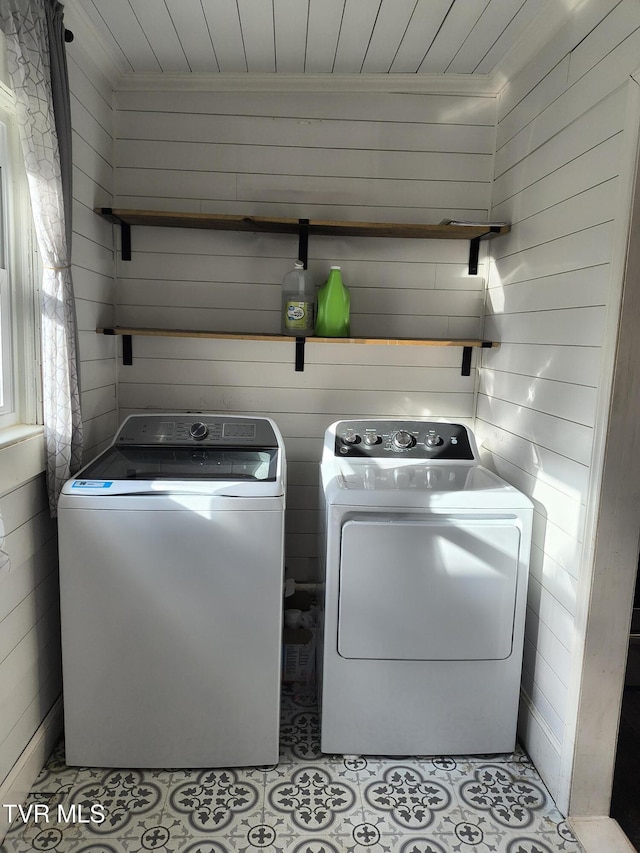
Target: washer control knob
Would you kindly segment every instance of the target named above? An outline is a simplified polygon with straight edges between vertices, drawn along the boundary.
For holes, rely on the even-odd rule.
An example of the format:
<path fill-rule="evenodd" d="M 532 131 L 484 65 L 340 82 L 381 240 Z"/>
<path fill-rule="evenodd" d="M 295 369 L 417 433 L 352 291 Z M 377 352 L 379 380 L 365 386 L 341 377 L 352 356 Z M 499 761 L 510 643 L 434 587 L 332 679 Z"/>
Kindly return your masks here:
<path fill-rule="evenodd" d="M 442 444 L 443 442 L 442 438 L 436 434 L 427 435 L 425 439 L 425 445 L 428 447 L 436 447 Z"/>
<path fill-rule="evenodd" d="M 357 433 L 351 430 L 342 435 L 342 439 L 343 443 L 350 444 L 355 444 L 359 441 L 359 437 Z"/>
<path fill-rule="evenodd" d="M 394 447 L 401 450 L 410 449 L 416 444 L 415 438 L 408 432 L 404 430 L 400 430 L 394 434 L 392 439 Z"/>
<path fill-rule="evenodd" d="M 191 425 L 189 432 L 191 437 L 198 441 L 202 440 L 207 437 L 209 431 L 208 427 L 205 423 L 201 422 L 196 422 Z"/>
<path fill-rule="evenodd" d="M 374 446 L 381 443 L 382 440 L 380 436 L 377 434 L 366 433 L 363 438 L 364 444 L 368 446 Z"/>

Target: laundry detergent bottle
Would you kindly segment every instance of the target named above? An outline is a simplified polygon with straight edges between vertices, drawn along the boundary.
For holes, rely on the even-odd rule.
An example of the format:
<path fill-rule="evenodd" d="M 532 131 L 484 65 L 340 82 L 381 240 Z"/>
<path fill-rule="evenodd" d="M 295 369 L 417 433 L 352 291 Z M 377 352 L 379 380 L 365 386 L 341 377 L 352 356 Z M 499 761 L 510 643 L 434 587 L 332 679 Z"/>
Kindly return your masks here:
<path fill-rule="evenodd" d="M 301 261 L 296 261 L 293 269 L 285 275 L 282 284 L 282 296 L 281 329 L 283 335 L 293 335 L 301 337 L 312 335 L 314 328 L 314 312 L 315 296 L 313 283 L 309 273 Z"/>
<path fill-rule="evenodd" d="M 347 287 L 343 284 L 340 266 L 332 266 L 326 283 L 318 289 L 315 335 L 319 337 L 350 337 L 350 295 Z"/>

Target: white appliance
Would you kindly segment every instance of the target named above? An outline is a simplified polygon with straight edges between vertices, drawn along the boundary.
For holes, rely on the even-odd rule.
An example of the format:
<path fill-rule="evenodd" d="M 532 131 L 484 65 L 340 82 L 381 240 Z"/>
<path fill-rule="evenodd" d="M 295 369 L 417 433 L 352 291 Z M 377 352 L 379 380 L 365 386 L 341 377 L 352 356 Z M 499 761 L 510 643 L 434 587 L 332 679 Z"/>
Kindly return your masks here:
<path fill-rule="evenodd" d="M 473 434 L 461 424 L 415 420 L 352 420 L 335 423 L 326 431 L 321 469 L 324 610 L 320 660 L 321 744 L 322 752 L 357 754 L 470 754 L 512 751 L 515 744 L 533 506 L 528 498 L 479 464 Z"/>
<path fill-rule="evenodd" d="M 64 485 L 58 509 L 66 763 L 110 767 L 212 767 L 274 764 L 278 762 L 285 490 L 286 477 L 284 444 L 276 424 L 267 418 L 231 415 L 146 414 L 129 416 L 107 450 Z"/>

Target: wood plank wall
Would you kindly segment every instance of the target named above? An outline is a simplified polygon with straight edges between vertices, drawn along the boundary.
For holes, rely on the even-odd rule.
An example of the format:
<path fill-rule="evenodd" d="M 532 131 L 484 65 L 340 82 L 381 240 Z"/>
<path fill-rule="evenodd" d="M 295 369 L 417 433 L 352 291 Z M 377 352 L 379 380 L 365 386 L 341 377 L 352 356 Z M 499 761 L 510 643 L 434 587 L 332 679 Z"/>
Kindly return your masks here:
<path fill-rule="evenodd" d="M 95 334 L 96 326 L 111 326 L 114 321 L 114 255 L 112 226 L 92 211 L 95 206 L 110 205 L 113 191 L 113 129 L 112 86 L 83 53 L 81 47 L 74 40 L 68 47 L 73 136 L 73 220 L 72 271 L 75 291 L 80 365 L 81 402 L 84 430 L 84 458 L 87 462 L 111 439 L 117 425 L 115 345 L 113 340 Z"/>
<path fill-rule="evenodd" d="M 569 692 L 572 656 L 580 651 L 576 638 L 577 595 L 581 581 L 588 584 L 588 566 L 583 562 L 587 510 L 598 472 L 590 470 L 599 406 L 609 406 L 606 397 L 600 398 L 605 340 L 607 310 L 616 311 L 616 283 L 612 281 L 616 229 L 626 227 L 620 201 L 626 194 L 618 176 L 629 181 L 629 163 L 624 163 L 628 74 L 637 69 L 640 46 L 640 14 L 636 3 L 612 2 L 586 3 L 544 51 L 507 86 L 500 98 L 492 217 L 512 221 L 512 232 L 492 247 L 494 266 L 489 283 L 485 334 L 502 341 L 500 348 L 483 354 L 476 426 L 491 465 L 534 500 L 536 510 L 524 662 L 521 734 L 554 798 L 559 794 L 562 749 L 570 751 L 572 715 Z"/>
<path fill-rule="evenodd" d="M 293 217 L 436 223 L 446 216 L 487 220 L 493 157 L 495 98 L 472 96 L 387 94 L 143 92 L 119 92 L 117 96 L 116 187 L 114 206 Z M 468 421 L 473 417 L 475 373 L 462 378 L 460 349 L 332 345 L 308 345 L 305 373 L 293 372 L 293 344 L 133 338 L 134 365 L 118 370 L 120 417 L 139 410 L 198 410 L 263 413 L 273 417 L 284 433 L 289 467 L 286 555 L 288 569 L 297 579 L 312 579 L 316 572 L 318 467 L 325 428 L 340 417 L 400 415 L 429 416 Z M 117 314 L 118 324 L 256 332 L 279 331 L 280 282 L 298 255 L 297 238 L 285 235 L 242 234 L 134 227 L 132 261 L 118 263 Z M 332 264 L 339 264 L 352 294 L 352 333 L 363 335 L 459 337 L 480 335 L 483 279 L 467 275 L 467 242 L 323 237 L 309 241 L 309 268 L 320 285 Z"/>
<path fill-rule="evenodd" d="M 56 527 L 49 514 L 43 474 L 39 474 L 21 485 L 8 491 L 0 497 L 0 506 L 6 533 L 5 548 L 11 557 L 12 571 L 0 577 L 3 592 L 0 596 L 0 682 L 2 686 L 0 697 L 0 785 L 6 777 L 60 693 L 61 679 Z"/>

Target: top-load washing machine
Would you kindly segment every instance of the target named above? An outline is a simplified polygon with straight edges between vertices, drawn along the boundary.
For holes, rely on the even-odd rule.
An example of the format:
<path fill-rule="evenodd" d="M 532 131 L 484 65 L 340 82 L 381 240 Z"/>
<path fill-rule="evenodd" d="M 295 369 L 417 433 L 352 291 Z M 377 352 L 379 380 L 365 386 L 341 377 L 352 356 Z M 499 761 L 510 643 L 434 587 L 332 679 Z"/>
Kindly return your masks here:
<path fill-rule="evenodd" d="M 283 440 L 274 421 L 261 417 L 233 415 L 146 414 L 129 416 L 108 448 L 64 486 L 58 507 L 66 763 L 110 767 L 213 767 L 274 764 L 279 758 L 279 727 L 284 525 L 286 467 Z"/>
<path fill-rule="evenodd" d="M 321 482 L 324 595 L 320 656 L 321 744 L 322 752 L 358 754 L 474 754 L 512 751 L 515 744 L 533 508 L 528 498 L 480 464 L 472 432 L 461 424 L 414 420 L 351 420 L 335 423 L 326 431 L 321 468 Z"/>

